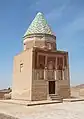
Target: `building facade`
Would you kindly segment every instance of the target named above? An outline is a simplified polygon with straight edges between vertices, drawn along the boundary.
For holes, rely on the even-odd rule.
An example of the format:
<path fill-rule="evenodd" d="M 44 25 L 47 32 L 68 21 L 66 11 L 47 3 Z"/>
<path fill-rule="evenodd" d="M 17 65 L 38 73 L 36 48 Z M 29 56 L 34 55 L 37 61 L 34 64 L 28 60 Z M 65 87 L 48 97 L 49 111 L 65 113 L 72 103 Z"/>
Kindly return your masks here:
<path fill-rule="evenodd" d="M 23 37 L 23 52 L 22 52 L 14 57 L 13 79 L 12 92 L 12 99 L 27 100 L 35 101 L 36 100 L 43 100 L 52 99 L 52 95 L 55 96 L 59 96 L 63 98 L 67 98 L 70 97 L 70 84 L 69 67 L 68 52 L 62 51 L 57 50 L 56 40 L 56 36 L 53 33 L 51 29 L 48 25 L 42 13 L 38 13 L 30 25 L 27 31 Z"/>

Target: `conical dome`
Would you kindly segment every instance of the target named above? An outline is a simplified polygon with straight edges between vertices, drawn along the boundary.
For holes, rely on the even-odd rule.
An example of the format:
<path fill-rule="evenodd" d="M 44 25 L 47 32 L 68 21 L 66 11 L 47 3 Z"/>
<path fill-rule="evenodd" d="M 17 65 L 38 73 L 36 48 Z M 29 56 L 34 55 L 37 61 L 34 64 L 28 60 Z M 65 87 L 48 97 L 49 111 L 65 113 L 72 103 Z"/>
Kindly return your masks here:
<path fill-rule="evenodd" d="M 42 34 L 40 33 L 44 34 L 48 34 L 53 35 L 53 33 L 51 29 L 47 23 L 46 19 L 45 19 L 43 14 L 39 12 L 39 14 L 38 12 L 36 16 L 30 25 L 28 29 L 24 35 L 25 36 L 33 34 L 37 34 L 39 33 Z"/>

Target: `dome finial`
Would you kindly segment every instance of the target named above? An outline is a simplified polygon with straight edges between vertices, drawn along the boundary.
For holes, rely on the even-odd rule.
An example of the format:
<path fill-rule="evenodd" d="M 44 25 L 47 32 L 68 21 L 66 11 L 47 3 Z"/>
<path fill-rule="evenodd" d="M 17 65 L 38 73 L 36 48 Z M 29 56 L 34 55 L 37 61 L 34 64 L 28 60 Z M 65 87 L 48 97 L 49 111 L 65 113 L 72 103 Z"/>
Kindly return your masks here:
<path fill-rule="evenodd" d="M 37 15 L 42 15 L 44 13 L 40 12 L 37 12 Z"/>

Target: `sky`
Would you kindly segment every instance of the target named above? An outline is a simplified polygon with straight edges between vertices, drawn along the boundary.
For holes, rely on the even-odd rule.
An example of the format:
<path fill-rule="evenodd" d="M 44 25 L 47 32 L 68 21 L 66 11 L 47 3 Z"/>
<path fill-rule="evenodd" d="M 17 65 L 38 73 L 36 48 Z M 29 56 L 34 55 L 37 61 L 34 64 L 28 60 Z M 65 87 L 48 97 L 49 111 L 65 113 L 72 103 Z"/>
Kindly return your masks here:
<path fill-rule="evenodd" d="M 13 58 L 16 54 L 20 53 L 23 49 L 22 40 L 23 42 L 23 36 L 31 22 L 37 13 L 38 12 L 42 12 L 47 20 L 48 24 L 51 26 L 52 30 L 56 35 L 57 39 L 56 40 L 58 50 L 67 50 L 69 53 L 70 73 L 71 85 L 75 85 L 79 84 L 84 83 L 84 0 L 0 0 L 0 89 L 3 88 L 9 88 L 7 87 L 11 86 L 13 77 Z"/>

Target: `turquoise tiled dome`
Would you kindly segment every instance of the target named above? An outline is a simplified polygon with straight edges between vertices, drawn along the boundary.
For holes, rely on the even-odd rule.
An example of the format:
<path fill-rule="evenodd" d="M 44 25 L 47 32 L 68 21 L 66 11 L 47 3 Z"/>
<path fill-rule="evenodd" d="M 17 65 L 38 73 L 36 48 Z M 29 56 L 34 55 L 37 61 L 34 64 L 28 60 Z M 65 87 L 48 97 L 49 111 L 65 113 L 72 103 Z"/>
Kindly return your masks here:
<path fill-rule="evenodd" d="M 51 29 L 47 23 L 46 19 L 45 19 L 43 14 L 39 12 L 39 14 L 38 12 L 36 16 L 30 25 L 28 29 L 24 35 L 25 36 L 32 34 L 38 33 L 47 34 L 53 35 L 53 33 Z"/>

